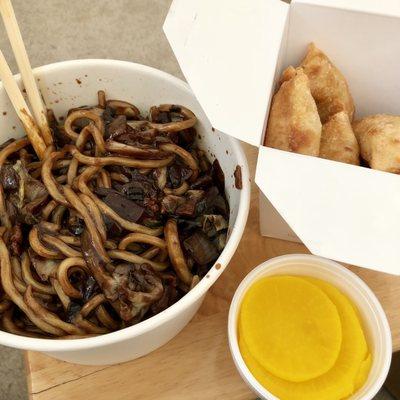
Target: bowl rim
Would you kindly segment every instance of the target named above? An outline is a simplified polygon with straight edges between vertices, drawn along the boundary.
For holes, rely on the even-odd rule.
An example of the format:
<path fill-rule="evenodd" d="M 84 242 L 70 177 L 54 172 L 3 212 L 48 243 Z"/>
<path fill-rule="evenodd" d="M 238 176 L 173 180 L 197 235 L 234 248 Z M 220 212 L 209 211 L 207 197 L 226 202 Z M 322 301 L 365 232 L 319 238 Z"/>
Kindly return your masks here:
<path fill-rule="evenodd" d="M 244 361 L 238 344 L 237 329 L 237 320 L 242 298 L 247 289 L 256 281 L 261 278 L 262 274 L 270 267 L 276 266 L 277 270 L 281 266 L 285 266 L 285 262 L 289 263 L 294 260 L 308 262 L 313 262 L 313 266 L 325 268 L 329 273 L 340 275 L 345 279 L 350 281 L 361 290 L 375 310 L 371 311 L 380 322 L 383 329 L 381 333 L 384 338 L 382 353 L 386 351 L 386 359 L 384 367 L 381 369 L 378 377 L 367 393 L 369 398 L 373 398 L 378 392 L 383 385 L 389 371 L 392 355 L 392 339 L 390 326 L 385 312 L 381 304 L 374 293 L 364 281 L 356 274 L 336 261 L 310 254 L 289 254 L 275 257 L 265 261 L 260 264 L 247 274 L 238 286 L 232 299 L 229 311 L 227 329 L 229 347 L 235 366 L 243 380 L 260 396 L 265 399 L 272 400 L 280 400 L 261 385 L 248 368 Z M 272 272 L 271 276 L 278 275 L 279 271 Z"/>
<path fill-rule="evenodd" d="M 0 344 L 20 349 L 47 352 L 69 352 L 81 350 L 86 350 L 109 345 L 141 335 L 156 328 L 165 322 L 172 319 L 182 310 L 186 309 L 204 295 L 226 268 L 240 241 L 246 225 L 249 211 L 251 186 L 248 164 L 246 157 L 239 141 L 231 136 L 224 135 L 231 146 L 238 165 L 241 165 L 243 187 L 240 191 L 240 198 L 237 216 L 226 245 L 224 249 L 208 273 L 208 278 L 202 280 L 187 294 L 174 304 L 155 316 L 132 326 L 113 332 L 93 337 L 72 340 L 66 339 L 44 339 L 21 336 L 0 330 Z M 140 71 L 154 77 L 161 78 L 182 89 L 194 95 L 189 85 L 180 79 L 168 73 L 149 66 L 128 61 L 104 59 L 78 59 L 58 62 L 38 67 L 33 70 L 34 74 L 44 74 L 59 70 L 72 69 L 83 66 L 97 66 L 130 69 L 134 73 Z M 20 82 L 20 74 L 15 74 L 15 79 Z M 2 83 L 0 83 L 0 90 L 4 90 Z"/>

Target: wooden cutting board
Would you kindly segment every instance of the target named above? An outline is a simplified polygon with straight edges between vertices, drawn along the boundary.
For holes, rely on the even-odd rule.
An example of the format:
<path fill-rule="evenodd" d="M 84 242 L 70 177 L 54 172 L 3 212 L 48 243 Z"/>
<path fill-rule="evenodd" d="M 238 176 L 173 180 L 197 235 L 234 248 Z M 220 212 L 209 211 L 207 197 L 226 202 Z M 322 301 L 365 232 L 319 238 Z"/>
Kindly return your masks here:
<path fill-rule="evenodd" d="M 236 253 L 225 272 L 210 290 L 198 314 L 180 334 L 165 346 L 143 358 L 119 365 L 91 367 L 74 365 L 59 361 L 35 352 L 26 352 L 26 363 L 28 384 L 31 400 L 107 400 L 111 399 L 126 400 L 136 399 L 145 400 L 155 399 L 162 400 L 198 400 L 213 399 L 250 400 L 255 398 L 241 379 L 234 366 L 230 356 L 226 335 L 227 318 L 230 301 L 236 288 L 245 275 L 261 262 L 276 256 L 292 253 L 308 253 L 307 249 L 301 244 L 261 237 L 258 232 L 258 198 L 256 186 L 252 183 L 252 195 L 250 213 L 245 233 Z M 383 305 L 391 325 L 394 343 L 394 350 L 400 350 L 400 278 L 355 267 L 348 267 L 357 273 L 374 291 Z M 257 149 L 244 144 L 253 177 L 257 153 Z"/>

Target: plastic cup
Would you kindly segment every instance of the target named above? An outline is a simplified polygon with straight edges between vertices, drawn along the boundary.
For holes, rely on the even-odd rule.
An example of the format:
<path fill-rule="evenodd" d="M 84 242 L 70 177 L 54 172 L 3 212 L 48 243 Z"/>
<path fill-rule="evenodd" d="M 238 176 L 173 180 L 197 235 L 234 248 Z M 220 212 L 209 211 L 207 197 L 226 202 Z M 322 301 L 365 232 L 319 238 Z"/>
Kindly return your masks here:
<path fill-rule="evenodd" d="M 363 387 L 351 396 L 350 400 L 372 400 L 384 383 L 390 367 L 392 352 L 392 341 L 390 328 L 384 310 L 376 297 L 369 287 L 355 274 L 340 264 L 327 259 L 311 255 L 294 254 L 277 257 L 264 262 L 247 275 L 236 291 L 230 306 L 228 325 L 228 337 L 231 353 L 235 364 L 241 376 L 252 390 L 263 399 L 272 400 L 279 400 L 256 380 L 245 364 L 239 349 L 237 334 L 237 326 L 239 310 L 244 294 L 253 283 L 263 277 L 275 275 L 292 275 L 313 277 L 330 283 L 347 295 L 358 309 L 368 344 L 373 360 L 369 376 Z"/>

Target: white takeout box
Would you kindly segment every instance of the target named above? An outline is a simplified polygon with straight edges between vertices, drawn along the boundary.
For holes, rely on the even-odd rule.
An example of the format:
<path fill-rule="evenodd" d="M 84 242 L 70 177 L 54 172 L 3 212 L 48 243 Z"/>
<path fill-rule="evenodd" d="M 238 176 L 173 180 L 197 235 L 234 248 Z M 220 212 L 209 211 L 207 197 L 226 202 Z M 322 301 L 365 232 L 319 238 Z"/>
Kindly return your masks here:
<path fill-rule="evenodd" d="M 298 64 L 305 54 L 307 45 L 312 41 L 325 52 L 346 77 L 356 105 L 356 118 L 378 113 L 400 114 L 400 0 L 296 0 L 289 5 L 278 0 L 174 0 L 164 25 L 164 29 L 184 74 L 215 129 L 254 145 L 260 146 L 255 180 L 261 191 L 260 202 L 260 227 L 263 235 L 293 240 L 301 240 L 313 254 L 380 271 L 400 275 L 400 177 L 396 175 L 308 156 L 299 155 L 262 146 L 269 106 L 280 74 L 286 66 Z"/>

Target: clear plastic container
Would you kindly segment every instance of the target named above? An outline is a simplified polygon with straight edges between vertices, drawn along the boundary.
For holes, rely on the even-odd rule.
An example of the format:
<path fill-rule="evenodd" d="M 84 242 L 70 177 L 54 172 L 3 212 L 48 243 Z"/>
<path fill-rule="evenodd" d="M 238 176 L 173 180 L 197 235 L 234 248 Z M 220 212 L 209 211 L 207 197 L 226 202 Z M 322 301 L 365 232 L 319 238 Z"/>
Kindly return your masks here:
<path fill-rule="evenodd" d="M 276 275 L 287 275 L 308 276 L 320 279 L 332 284 L 348 296 L 357 307 L 359 311 L 369 347 L 373 357 L 373 361 L 368 379 L 363 387 L 348 399 L 353 400 L 372 400 L 384 383 L 390 367 L 392 352 L 392 341 L 390 328 L 384 311 L 375 295 L 359 277 L 343 266 L 333 261 L 312 255 L 299 255 L 295 254 L 277 257 L 263 263 L 248 274 L 238 287 L 231 303 L 228 322 L 228 336 L 231 353 L 235 364 L 240 374 L 244 380 L 255 393 L 263 399 L 272 400 L 280 400 L 273 395 L 256 380 L 248 369 L 242 358 L 238 344 L 237 335 L 237 322 L 240 306 L 244 295 L 249 287 L 256 281 L 262 277 Z"/>

